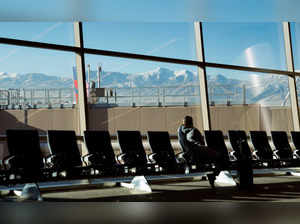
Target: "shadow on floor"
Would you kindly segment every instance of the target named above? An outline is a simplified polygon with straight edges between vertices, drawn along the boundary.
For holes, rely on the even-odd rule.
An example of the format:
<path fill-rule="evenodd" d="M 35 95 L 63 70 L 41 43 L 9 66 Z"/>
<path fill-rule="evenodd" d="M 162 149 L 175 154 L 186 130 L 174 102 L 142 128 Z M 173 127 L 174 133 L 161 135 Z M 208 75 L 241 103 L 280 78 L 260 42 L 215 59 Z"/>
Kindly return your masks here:
<path fill-rule="evenodd" d="M 150 194 L 144 194 L 132 195 L 99 197 L 78 199 L 79 198 L 62 198 L 44 197 L 44 201 L 63 202 L 107 202 L 109 201 L 114 202 L 118 201 L 131 202 L 145 201 L 162 202 L 172 202 L 176 201 L 189 202 L 258 202 L 265 201 L 263 202 L 274 201 L 300 201 L 300 182 L 289 182 L 287 183 L 257 184 L 250 190 L 240 190 L 235 187 L 218 187 L 215 189 L 205 188 L 198 186 L 194 183 L 190 185 L 188 183 L 184 183 L 184 185 L 177 185 L 173 183 L 169 184 L 153 185 L 152 188 L 153 192 Z M 178 188 L 175 191 L 174 188 Z"/>

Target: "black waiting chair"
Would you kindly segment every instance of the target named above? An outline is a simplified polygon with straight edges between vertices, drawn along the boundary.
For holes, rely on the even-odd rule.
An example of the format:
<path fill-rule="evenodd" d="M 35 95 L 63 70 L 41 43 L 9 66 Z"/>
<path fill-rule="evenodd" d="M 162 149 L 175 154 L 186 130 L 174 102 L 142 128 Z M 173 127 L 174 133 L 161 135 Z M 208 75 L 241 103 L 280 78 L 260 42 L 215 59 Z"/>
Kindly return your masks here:
<path fill-rule="evenodd" d="M 83 160 L 87 166 L 91 166 L 96 169 L 105 175 L 116 175 L 121 174 L 121 166 L 117 164 L 115 157 L 114 151 L 111 142 L 110 133 L 107 131 L 98 131 L 90 130 L 84 132 L 84 139 L 88 152 L 88 154 L 82 157 Z"/>
<path fill-rule="evenodd" d="M 242 130 L 229 130 L 228 133 L 229 140 L 233 150 L 231 153 L 231 156 L 236 160 L 242 160 L 247 159 L 252 160 L 252 152 L 248 144 L 246 132 Z"/>
<path fill-rule="evenodd" d="M 300 131 L 291 131 L 291 133 L 292 141 L 294 145 L 296 150 L 300 150 Z"/>
<path fill-rule="evenodd" d="M 148 163 L 147 157 L 142 143 L 142 137 L 139 131 L 117 131 L 117 135 L 119 144 L 120 146 L 121 154 L 117 156 L 117 159 L 119 163 L 123 165 L 128 167 L 129 169 L 134 168 L 136 168 L 136 172 L 138 173 L 147 174 L 152 172 L 155 170 L 155 166 L 152 165 Z"/>
<path fill-rule="evenodd" d="M 291 135 L 292 141 L 295 147 L 294 154 L 294 156 L 298 159 L 300 159 L 300 132 L 298 131 L 291 131 Z"/>
<path fill-rule="evenodd" d="M 228 165 L 229 163 L 229 156 L 227 148 L 225 143 L 224 138 L 222 131 L 218 130 L 209 130 L 211 131 L 206 130 L 205 133 L 205 137 L 207 145 L 210 148 L 221 154 L 222 157 L 225 163 L 226 161 Z"/>
<path fill-rule="evenodd" d="M 9 175 L 14 174 L 16 181 L 16 177 L 20 178 L 17 182 L 35 182 L 40 181 L 45 179 L 44 173 L 45 169 L 44 168 L 43 157 L 40 149 L 40 145 L 39 134 L 37 130 L 11 130 L 6 130 L 7 139 L 7 143 L 9 154 L 3 161 L 5 168 L 9 171 Z"/>
<path fill-rule="evenodd" d="M 273 151 L 269 143 L 268 137 L 265 131 L 250 131 L 250 135 L 251 141 L 254 147 L 254 151 L 255 150 L 253 153 L 256 158 L 260 160 L 270 161 L 273 160 L 274 156 Z"/>
<path fill-rule="evenodd" d="M 271 134 L 272 138 L 276 151 L 274 152 L 276 156 L 280 159 L 293 159 L 293 151 L 289 143 L 288 137 L 286 132 L 282 131 L 271 131 Z"/>
<path fill-rule="evenodd" d="M 83 170 L 81 157 L 79 149 L 77 144 L 77 140 L 75 131 L 59 130 L 48 130 L 47 134 L 49 147 L 51 153 L 46 160 L 46 164 L 50 167 L 54 169 L 58 172 L 66 171 L 66 175 L 69 177 L 77 177 L 81 175 Z"/>
<path fill-rule="evenodd" d="M 183 164 L 178 161 L 177 159 L 170 141 L 170 137 L 168 132 L 166 131 L 147 131 L 147 136 L 152 153 L 148 156 L 150 161 L 157 164 L 164 169 L 164 171 L 172 173 L 173 172 L 180 172 L 184 170 L 184 168 Z"/>

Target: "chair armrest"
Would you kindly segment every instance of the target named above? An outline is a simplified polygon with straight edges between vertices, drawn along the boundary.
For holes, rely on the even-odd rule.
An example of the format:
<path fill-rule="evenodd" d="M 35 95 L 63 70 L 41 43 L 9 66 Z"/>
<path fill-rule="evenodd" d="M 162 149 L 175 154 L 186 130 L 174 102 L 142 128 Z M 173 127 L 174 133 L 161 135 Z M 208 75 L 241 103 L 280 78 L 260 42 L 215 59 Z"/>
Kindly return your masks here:
<path fill-rule="evenodd" d="M 237 156 L 235 151 L 231 151 L 229 154 L 231 160 L 233 161 L 237 161 Z"/>
<path fill-rule="evenodd" d="M 54 154 L 52 155 L 50 155 L 43 159 L 47 160 L 46 161 L 46 162 L 50 162 L 59 155 Z"/>
<path fill-rule="evenodd" d="M 53 154 L 49 155 L 44 158 L 43 157 L 43 161 L 47 168 L 48 167 L 53 167 L 55 165 L 54 162 L 55 158 L 59 157 L 58 156 L 57 154 Z"/>
<path fill-rule="evenodd" d="M 294 150 L 293 153 L 293 157 L 296 159 L 300 159 L 300 150 Z"/>
<path fill-rule="evenodd" d="M 279 152 L 279 150 L 275 150 L 273 153 L 273 159 L 280 159 Z"/>
<path fill-rule="evenodd" d="M 11 155 L 7 155 L 9 156 L 5 156 L 1 161 L 0 159 L 0 165 L 2 168 L 6 168 L 4 167 L 5 165 L 5 160 L 11 157 Z"/>
<path fill-rule="evenodd" d="M 151 162 L 152 163 L 156 163 L 156 159 L 155 158 L 157 155 L 157 153 L 152 153 L 147 156 L 148 158 Z"/>
<path fill-rule="evenodd" d="M 124 163 L 125 165 L 124 158 L 126 155 L 126 153 L 123 153 L 116 156 L 116 160 L 119 164 L 123 165 Z"/>
<path fill-rule="evenodd" d="M 43 159 L 44 164 L 47 160 L 48 159 L 54 156 L 55 155 L 51 154 L 49 155 L 48 155 L 43 158 Z"/>
<path fill-rule="evenodd" d="M 87 154 L 81 157 L 81 161 L 87 166 L 88 166 L 90 162 L 89 158 L 95 154 L 89 154 L 91 153 Z"/>
<path fill-rule="evenodd" d="M 81 157 L 83 158 L 87 158 L 91 156 L 91 155 L 95 155 L 91 153 L 89 153 Z"/>
<path fill-rule="evenodd" d="M 3 161 L 5 169 L 10 169 L 11 167 L 11 161 L 15 159 L 17 157 L 13 156 L 8 156 L 10 157 L 6 157 Z"/>
<path fill-rule="evenodd" d="M 256 150 L 252 152 L 253 158 L 255 160 L 259 160 L 260 158 L 258 155 L 258 151 Z"/>

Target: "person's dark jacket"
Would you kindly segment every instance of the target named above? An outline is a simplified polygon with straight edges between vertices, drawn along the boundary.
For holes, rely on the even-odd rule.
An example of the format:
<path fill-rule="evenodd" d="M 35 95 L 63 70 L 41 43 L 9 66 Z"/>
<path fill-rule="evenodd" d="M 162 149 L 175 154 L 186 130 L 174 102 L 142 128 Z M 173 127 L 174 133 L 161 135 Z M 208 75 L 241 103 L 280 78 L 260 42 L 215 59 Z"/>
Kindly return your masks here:
<path fill-rule="evenodd" d="M 193 127 L 194 128 L 190 128 L 183 126 L 185 125 L 181 125 L 178 129 L 178 139 L 183 151 L 188 155 L 186 156 L 191 156 L 193 152 L 192 152 L 194 149 L 204 145 L 204 140 L 202 135 L 198 129 Z"/>

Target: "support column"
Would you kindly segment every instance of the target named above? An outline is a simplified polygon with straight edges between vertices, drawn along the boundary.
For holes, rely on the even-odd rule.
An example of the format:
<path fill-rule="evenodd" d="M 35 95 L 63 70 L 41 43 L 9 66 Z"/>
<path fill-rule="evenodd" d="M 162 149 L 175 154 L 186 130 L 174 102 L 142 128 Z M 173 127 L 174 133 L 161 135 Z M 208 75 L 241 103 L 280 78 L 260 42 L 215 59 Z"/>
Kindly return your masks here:
<path fill-rule="evenodd" d="M 296 77 L 294 76 L 288 76 L 288 80 L 290 96 L 292 112 L 292 117 L 293 121 L 294 131 L 300 131 L 299 118 L 299 110 L 297 93 L 296 86 Z M 285 48 L 286 62 L 288 71 L 294 72 L 295 71 L 293 57 L 293 53 L 291 39 L 290 26 L 289 22 L 283 22 L 283 30 L 284 36 Z"/>
<path fill-rule="evenodd" d="M 210 112 L 208 96 L 207 80 L 206 69 L 207 68 L 198 66 L 198 72 L 200 84 L 200 89 L 201 109 L 203 122 L 203 126 L 204 130 L 210 130 L 211 128 Z M 202 26 L 201 22 L 194 22 L 195 39 L 196 43 L 197 60 L 201 62 L 205 62 L 204 48 L 203 43 L 203 39 Z"/>
<path fill-rule="evenodd" d="M 88 129 L 88 119 L 87 115 L 88 115 L 87 94 L 86 84 L 85 65 L 84 53 L 83 49 L 84 47 L 83 42 L 82 23 L 80 22 L 74 22 L 74 32 L 75 46 L 81 48 L 81 51 L 76 53 L 76 67 L 78 86 L 78 99 L 79 115 L 80 135 L 84 136 L 83 135 L 84 131 Z M 82 155 L 88 154 L 86 148 L 84 144 L 82 144 Z"/>

